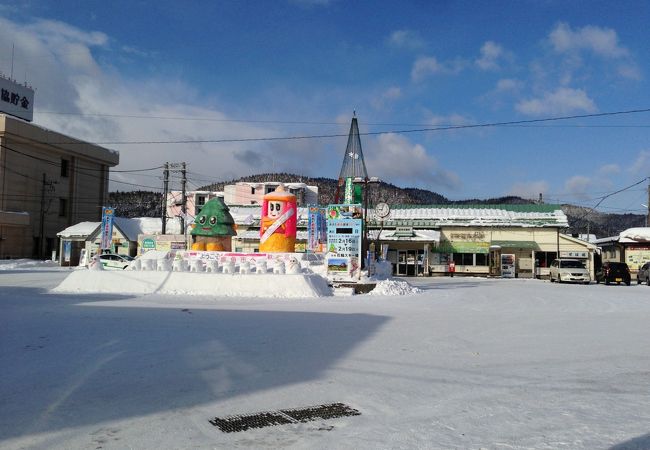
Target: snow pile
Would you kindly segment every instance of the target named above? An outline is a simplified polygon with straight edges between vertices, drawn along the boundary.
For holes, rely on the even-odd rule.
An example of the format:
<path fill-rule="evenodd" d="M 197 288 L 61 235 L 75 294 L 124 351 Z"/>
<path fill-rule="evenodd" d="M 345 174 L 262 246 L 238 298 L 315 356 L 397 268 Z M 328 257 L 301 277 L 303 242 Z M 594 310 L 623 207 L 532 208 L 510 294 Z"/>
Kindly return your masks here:
<path fill-rule="evenodd" d="M 12 260 L 0 260 L 0 270 L 38 269 L 50 269 L 54 268 L 58 269 L 60 268 L 57 262 L 49 260 L 16 259 Z"/>
<path fill-rule="evenodd" d="M 151 294 L 187 295 L 198 296 L 243 297 L 278 298 L 307 298 L 331 296 L 332 292 L 325 278 L 315 274 L 278 275 L 272 274 L 235 274 L 156 271 L 105 271 L 83 270 L 73 272 L 50 292 L 60 293 Z"/>
<path fill-rule="evenodd" d="M 422 290 L 413 286 L 406 282 L 402 281 L 387 279 L 388 280 L 383 280 L 377 283 L 376 287 L 368 294 L 371 295 L 383 295 L 390 296 L 403 295 L 416 294 L 422 292 Z"/>

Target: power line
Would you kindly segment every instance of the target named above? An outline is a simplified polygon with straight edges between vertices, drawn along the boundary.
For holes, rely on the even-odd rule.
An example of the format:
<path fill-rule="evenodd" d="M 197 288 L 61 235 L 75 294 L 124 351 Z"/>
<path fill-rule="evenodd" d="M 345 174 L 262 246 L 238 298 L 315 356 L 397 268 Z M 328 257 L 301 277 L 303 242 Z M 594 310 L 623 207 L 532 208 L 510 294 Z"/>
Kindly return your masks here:
<path fill-rule="evenodd" d="M 206 117 L 161 116 L 153 115 L 131 114 L 112 114 L 69 112 L 47 111 L 38 111 L 38 114 L 53 115 L 63 115 L 85 117 L 101 117 L 125 119 L 161 120 L 192 121 L 226 123 L 245 123 L 268 124 L 291 125 L 324 125 L 341 126 L 346 124 L 341 122 L 323 121 L 299 121 L 277 120 L 234 119 L 222 119 Z M 511 126 L 532 127 L 555 127 L 578 128 L 650 128 L 650 125 L 606 125 L 513 125 Z M 390 122 L 386 123 L 376 122 L 363 122 L 362 125 L 367 126 L 389 126 L 420 127 L 425 126 L 428 124 L 416 123 L 408 123 Z M 449 127 L 454 126 L 453 124 L 439 124 L 438 127 Z"/>
<path fill-rule="evenodd" d="M 28 154 L 12 148 L 4 144 L 0 144 L 0 148 L 2 148 L 32 159 L 43 162 L 57 168 L 61 168 L 61 163 L 47 159 Z M 81 168 L 77 166 L 73 170 L 75 173 L 102 180 L 105 178 L 88 172 L 99 172 L 103 170 L 101 169 Z M 150 186 L 131 183 L 114 179 L 107 177 L 108 181 L 116 183 L 152 189 L 162 189 L 159 187 Z M 139 169 L 120 171 L 113 171 L 120 173 L 130 173 L 150 171 L 162 168 L 162 166 L 154 168 Z M 21 175 L 37 181 L 40 183 L 41 181 L 23 174 L 17 173 Z M 2 166 L 11 171 L 12 170 L 4 165 Z M 109 169 L 107 173 L 111 173 Z"/>
<path fill-rule="evenodd" d="M 650 112 L 650 108 L 642 109 L 598 113 L 523 120 L 512 121 L 494 122 L 478 124 L 454 125 L 402 130 L 382 131 L 358 133 L 361 136 L 370 136 L 386 134 L 402 134 L 469 129 L 497 127 L 539 123 L 586 118 L 591 118 L 632 114 L 645 113 Z M 244 138 L 210 139 L 193 139 L 158 141 L 112 141 L 94 142 L 95 145 L 152 145 L 177 144 L 233 143 L 242 142 L 258 142 L 304 140 L 347 137 L 348 133 L 342 134 L 331 134 L 311 135 L 276 137 Z M 81 142 L 60 142 L 59 144 L 78 144 Z"/>

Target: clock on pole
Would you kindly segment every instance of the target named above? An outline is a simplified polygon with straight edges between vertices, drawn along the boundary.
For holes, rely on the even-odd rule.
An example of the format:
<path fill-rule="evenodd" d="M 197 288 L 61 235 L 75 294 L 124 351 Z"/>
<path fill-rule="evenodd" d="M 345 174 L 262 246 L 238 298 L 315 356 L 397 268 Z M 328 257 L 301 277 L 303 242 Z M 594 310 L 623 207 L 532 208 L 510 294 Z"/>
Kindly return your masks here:
<path fill-rule="evenodd" d="M 390 213 L 390 208 L 388 204 L 384 202 L 380 202 L 382 203 L 378 203 L 375 207 L 375 212 L 376 216 L 380 218 L 384 218 L 388 216 Z"/>

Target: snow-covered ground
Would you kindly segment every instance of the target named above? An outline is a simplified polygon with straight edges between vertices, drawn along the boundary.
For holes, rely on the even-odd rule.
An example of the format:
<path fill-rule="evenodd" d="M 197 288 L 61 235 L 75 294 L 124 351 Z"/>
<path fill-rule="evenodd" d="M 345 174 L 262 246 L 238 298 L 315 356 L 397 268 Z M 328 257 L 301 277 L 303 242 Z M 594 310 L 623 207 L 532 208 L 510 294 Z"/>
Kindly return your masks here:
<path fill-rule="evenodd" d="M 536 280 L 464 278 L 424 278 L 406 280 L 417 290 L 391 279 L 380 283 L 374 295 L 338 296 L 293 299 L 225 296 L 78 294 L 48 293 L 72 271 L 65 269 L 38 270 L 19 265 L 0 274 L 0 448 L 120 449 L 133 448 L 260 448 L 607 449 L 650 449 L 650 289 L 646 286 L 563 285 Z M 362 415 L 225 434 L 208 422 L 212 417 L 341 402 L 360 411 Z"/>

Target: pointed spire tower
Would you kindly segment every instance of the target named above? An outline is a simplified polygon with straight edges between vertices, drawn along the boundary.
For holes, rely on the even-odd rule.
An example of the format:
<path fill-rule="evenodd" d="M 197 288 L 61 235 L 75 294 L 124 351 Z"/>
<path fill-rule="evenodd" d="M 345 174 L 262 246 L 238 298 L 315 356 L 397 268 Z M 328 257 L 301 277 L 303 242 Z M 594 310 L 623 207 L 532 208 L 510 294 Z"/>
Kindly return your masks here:
<path fill-rule="evenodd" d="M 364 181 L 368 180 L 367 172 L 360 140 L 358 124 L 355 111 L 352 119 L 346 148 L 341 169 L 338 180 L 335 203 L 360 203 L 361 199 L 361 185 L 353 185 L 353 179 L 358 178 Z"/>

